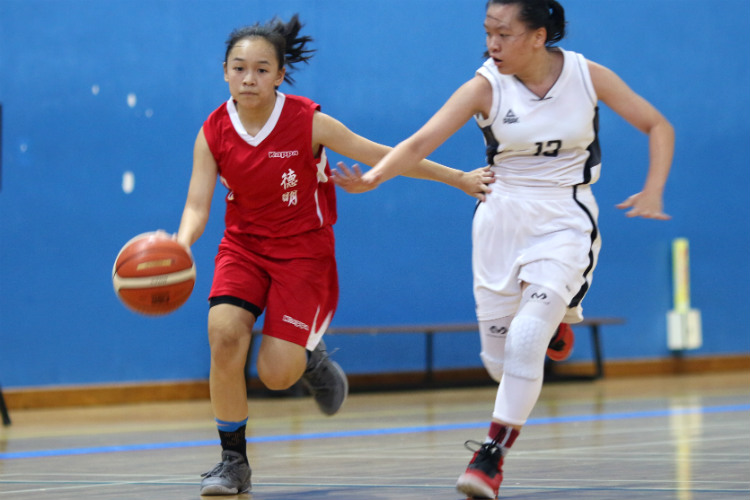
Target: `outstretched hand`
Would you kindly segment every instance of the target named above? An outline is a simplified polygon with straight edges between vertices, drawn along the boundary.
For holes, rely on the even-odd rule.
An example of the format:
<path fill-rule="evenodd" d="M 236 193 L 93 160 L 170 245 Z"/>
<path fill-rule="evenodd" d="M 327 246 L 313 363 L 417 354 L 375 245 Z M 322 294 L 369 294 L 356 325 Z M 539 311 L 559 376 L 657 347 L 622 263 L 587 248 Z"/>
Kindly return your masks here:
<path fill-rule="evenodd" d="M 338 169 L 332 169 L 331 176 L 334 182 L 346 191 L 350 193 L 363 193 L 375 189 L 378 185 L 378 177 L 369 172 L 367 174 L 363 174 L 358 164 L 354 164 L 351 169 L 343 162 L 337 162 Z"/>
<path fill-rule="evenodd" d="M 476 198 L 483 202 L 485 201 L 486 195 L 492 191 L 489 185 L 495 182 L 494 173 L 489 166 L 485 166 L 466 173 L 462 176 L 462 180 L 459 187 L 463 191 L 467 194 Z"/>
<path fill-rule="evenodd" d="M 666 220 L 672 219 L 670 215 L 663 213 L 662 199 L 660 194 L 649 194 L 643 191 L 631 196 L 621 203 L 615 206 L 620 209 L 630 209 L 624 214 L 628 217 L 640 217 L 649 219 Z"/>

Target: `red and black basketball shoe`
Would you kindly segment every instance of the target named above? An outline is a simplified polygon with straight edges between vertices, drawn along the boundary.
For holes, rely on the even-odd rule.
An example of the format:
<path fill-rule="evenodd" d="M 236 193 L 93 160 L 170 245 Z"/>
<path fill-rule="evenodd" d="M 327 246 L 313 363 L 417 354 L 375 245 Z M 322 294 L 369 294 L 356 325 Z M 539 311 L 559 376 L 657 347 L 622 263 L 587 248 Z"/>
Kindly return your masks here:
<path fill-rule="evenodd" d="M 549 344 L 547 351 L 547 356 L 554 361 L 563 361 L 569 358 L 572 352 L 574 341 L 574 334 L 569 324 L 565 323 L 561 323 Z"/>
<path fill-rule="evenodd" d="M 457 491 L 472 499 L 497 499 L 500 485 L 503 479 L 502 470 L 503 458 L 502 449 L 494 439 L 493 441 L 482 444 L 475 441 L 468 441 L 464 444 L 469 450 L 473 451 L 469 444 L 480 445 L 479 449 L 475 451 L 473 457 L 466 470 L 458 479 L 456 486 Z"/>

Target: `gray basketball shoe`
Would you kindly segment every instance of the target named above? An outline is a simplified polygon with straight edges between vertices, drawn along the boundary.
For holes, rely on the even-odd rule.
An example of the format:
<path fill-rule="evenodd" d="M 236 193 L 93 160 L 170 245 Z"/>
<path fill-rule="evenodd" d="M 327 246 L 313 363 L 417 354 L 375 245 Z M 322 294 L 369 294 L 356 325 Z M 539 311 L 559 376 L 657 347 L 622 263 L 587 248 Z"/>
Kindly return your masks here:
<path fill-rule="evenodd" d="M 250 490 L 251 484 L 251 469 L 240 454 L 236 452 L 226 450 L 222 452 L 222 461 L 211 470 L 202 475 L 200 495 L 210 496 L 215 495 L 236 495 Z"/>
<path fill-rule="evenodd" d="M 348 381 L 345 373 L 338 363 L 330 359 L 325 344 L 322 340 L 310 354 L 306 369 L 301 380 L 313 396 L 321 411 L 327 415 L 333 415 L 341 408 L 348 394 Z"/>

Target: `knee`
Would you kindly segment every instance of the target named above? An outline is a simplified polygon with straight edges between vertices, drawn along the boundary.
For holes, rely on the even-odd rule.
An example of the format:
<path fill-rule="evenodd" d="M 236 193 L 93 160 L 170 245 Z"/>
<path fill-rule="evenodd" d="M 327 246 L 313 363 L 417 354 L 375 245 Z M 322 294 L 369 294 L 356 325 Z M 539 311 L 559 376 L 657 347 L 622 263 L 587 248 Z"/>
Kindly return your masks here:
<path fill-rule="evenodd" d="M 502 378 L 504 366 L 502 361 L 494 358 L 487 354 L 484 351 L 480 353 L 480 357 L 486 370 L 492 379 L 499 383 Z"/>
<path fill-rule="evenodd" d="M 235 327 L 209 327 L 209 342 L 212 359 L 222 365 L 227 365 L 241 362 L 244 366 L 249 348 L 251 333 L 241 328 Z"/>
<path fill-rule="evenodd" d="M 291 343 L 268 336 L 264 336 L 260 347 L 256 364 L 259 379 L 269 390 L 282 390 L 287 389 L 296 383 L 303 374 L 306 367 L 307 355 L 304 347 L 295 345 Z"/>
<path fill-rule="evenodd" d="M 530 380 L 535 380 L 543 377 L 545 356 L 551 333 L 555 326 L 543 320 L 530 316 L 517 316 L 512 322 L 506 346 L 505 372 L 513 376 Z"/>
<path fill-rule="evenodd" d="M 258 377 L 267 389 L 276 391 L 288 389 L 298 381 L 301 375 L 295 370 L 285 370 L 278 366 L 271 366 L 259 359 L 257 363 L 257 367 Z"/>

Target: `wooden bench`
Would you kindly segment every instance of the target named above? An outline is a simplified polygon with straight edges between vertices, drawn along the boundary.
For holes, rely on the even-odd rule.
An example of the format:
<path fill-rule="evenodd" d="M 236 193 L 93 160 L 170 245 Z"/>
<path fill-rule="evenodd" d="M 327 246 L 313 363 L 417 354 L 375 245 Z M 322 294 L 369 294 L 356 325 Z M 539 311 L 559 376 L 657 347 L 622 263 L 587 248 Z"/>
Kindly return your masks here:
<path fill-rule="evenodd" d="M 425 383 L 432 383 L 434 379 L 434 338 L 436 334 L 447 333 L 474 332 L 478 334 L 477 322 L 469 323 L 452 323 L 430 324 L 370 326 L 330 327 L 325 334 L 336 335 L 356 335 L 367 334 L 371 335 L 386 334 L 423 334 L 425 338 Z M 587 327 L 590 335 L 594 360 L 594 370 L 591 375 L 559 377 L 563 378 L 595 380 L 604 377 L 602 345 L 600 330 L 603 325 L 618 325 L 626 323 L 623 318 L 613 317 L 590 317 L 571 326 L 575 329 L 581 327 Z"/>
<path fill-rule="evenodd" d="M 461 323 L 420 324 L 408 325 L 362 326 L 343 326 L 331 327 L 326 331 L 326 335 L 369 335 L 392 334 L 424 334 L 425 358 L 425 371 L 424 382 L 427 386 L 435 381 L 434 356 L 434 339 L 436 334 L 471 332 L 478 334 L 477 322 Z M 589 332 L 592 346 L 594 369 L 590 375 L 556 375 L 553 369 L 545 368 L 545 380 L 594 380 L 604 377 L 604 372 L 601 333 L 601 327 L 605 325 L 618 325 L 626 323 L 623 318 L 615 317 L 590 317 L 572 326 L 574 330 L 580 327 L 587 327 Z M 248 374 L 252 347 L 252 343 L 248 358 Z M 548 360 L 548 366 L 556 363 Z M 258 335 L 261 331 L 254 331 Z"/>

